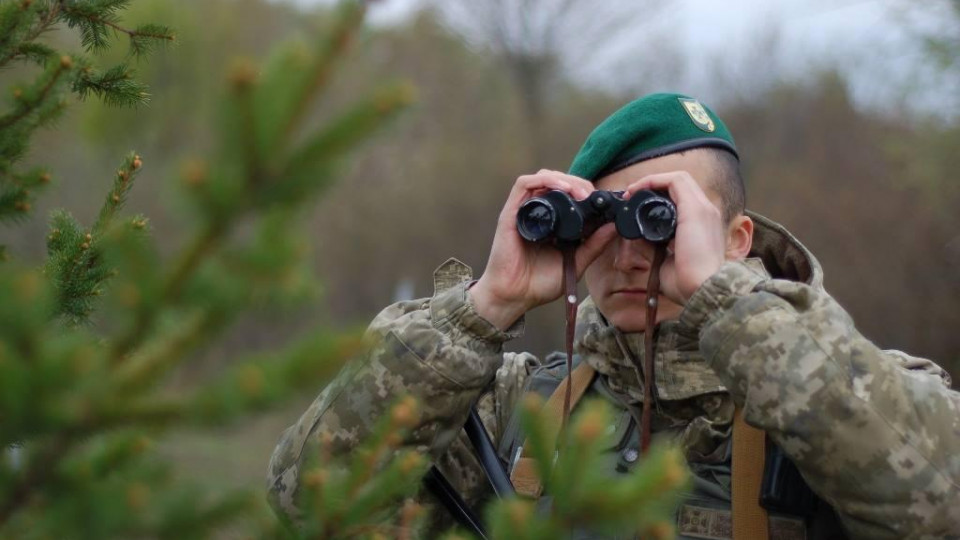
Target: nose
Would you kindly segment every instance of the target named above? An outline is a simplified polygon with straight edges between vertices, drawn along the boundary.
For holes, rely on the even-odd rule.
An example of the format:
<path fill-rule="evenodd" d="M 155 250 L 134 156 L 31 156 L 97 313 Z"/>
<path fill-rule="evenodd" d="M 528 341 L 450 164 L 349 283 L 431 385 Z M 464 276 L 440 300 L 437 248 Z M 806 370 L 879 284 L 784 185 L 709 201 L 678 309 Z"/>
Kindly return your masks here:
<path fill-rule="evenodd" d="M 617 243 L 614 267 L 618 270 L 623 272 L 636 271 L 645 271 L 650 269 L 654 254 L 654 246 L 648 242 L 641 239 L 630 240 L 620 237 L 615 240 Z"/>

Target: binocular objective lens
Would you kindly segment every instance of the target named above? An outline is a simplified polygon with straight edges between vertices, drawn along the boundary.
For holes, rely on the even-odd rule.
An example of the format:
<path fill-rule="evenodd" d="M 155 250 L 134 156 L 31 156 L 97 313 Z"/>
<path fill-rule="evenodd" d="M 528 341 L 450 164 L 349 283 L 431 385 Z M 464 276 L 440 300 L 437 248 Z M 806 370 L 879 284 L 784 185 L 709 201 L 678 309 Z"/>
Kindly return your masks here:
<path fill-rule="evenodd" d="M 543 240 L 551 236 L 553 232 L 556 216 L 552 206 L 545 201 L 537 199 L 532 199 L 522 205 L 518 212 L 517 219 L 518 231 L 523 238 L 529 241 L 538 241 Z"/>
<path fill-rule="evenodd" d="M 651 200 L 641 205 L 637 211 L 637 218 L 643 235 L 647 240 L 656 242 L 669 239 L 674 234 L 676 223 L 676 211 L 672 204 L 666 201 L 660 200 Z"/>

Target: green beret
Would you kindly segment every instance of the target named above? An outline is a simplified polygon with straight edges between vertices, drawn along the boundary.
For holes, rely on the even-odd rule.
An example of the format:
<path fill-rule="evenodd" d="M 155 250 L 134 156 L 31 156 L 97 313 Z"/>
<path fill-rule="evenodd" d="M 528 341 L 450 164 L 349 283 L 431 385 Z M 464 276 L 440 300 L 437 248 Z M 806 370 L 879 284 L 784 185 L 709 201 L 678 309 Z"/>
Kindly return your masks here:
<path fill-rule="evenodd" d="M 592 181 L 644 160 L 699 147 L 713 147 L 726 150 L 738 157 L 732 135 L 724 124 L 714 112 L 693 98 L 678 94 L 657 93 L 639 98 L 615 112 L 593 130 L 575 157 L 569 169 L 570 174 Z"/>

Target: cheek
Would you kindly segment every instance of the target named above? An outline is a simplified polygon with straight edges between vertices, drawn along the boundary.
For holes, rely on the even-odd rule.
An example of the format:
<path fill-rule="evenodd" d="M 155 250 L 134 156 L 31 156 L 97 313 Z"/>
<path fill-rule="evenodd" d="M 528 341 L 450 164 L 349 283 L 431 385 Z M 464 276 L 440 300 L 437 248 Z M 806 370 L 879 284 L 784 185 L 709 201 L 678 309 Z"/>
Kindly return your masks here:
<path fill-rule="evenodd" d="M 584 273 L 583 278 L 589 294 L 595 298 L 595 299 L 602 294 L 605 278 L 612 272 L 615 250 L 608 246 L 604 250 L 587 268 Z"/>
<path fill-rule="evenodd" d="M 595 269 L 596 261 L 587 268 L 583 276 L 588 294 L 596 299 L 601 294 L 599 272 Z"/>

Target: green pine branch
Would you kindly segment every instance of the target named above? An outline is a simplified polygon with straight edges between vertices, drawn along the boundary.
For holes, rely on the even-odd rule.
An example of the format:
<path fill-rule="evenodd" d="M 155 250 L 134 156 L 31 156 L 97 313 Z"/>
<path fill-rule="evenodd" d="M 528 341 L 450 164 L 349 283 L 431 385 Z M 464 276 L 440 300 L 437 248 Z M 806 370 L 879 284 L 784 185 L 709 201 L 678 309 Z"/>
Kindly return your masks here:
<path fill-rule="evenodd" d="M 22 49 L 25 43 L 33 40 L 41 33 L 44 27 L 43 23 L 50 20 L 49 14 L 44 15 L 42 3 L 38 3 L 31 0 L 20 0 L 0 4 L 0 69 L 13 60 L 26 54 Z"/>
<path fill-rule="evenodd" d="M 53 213 L 47 241 L 47 260 L 43 270 L 55 287 L 58 300 L 57 314 L 73 325 L 85 323 L 94 308 L 95 302 L 102 294 L 105 283 L 114 272 L 104 259 L 101 246 L 102 236 L 126 201 L 126 197 L 142 165 L 139 155 L 131 152 L 116 172 L 113 187 L 108 193 L 94 225 L 88 229 L 84 228 L 68 213 L 61 210 Z M 143 230 L 146 226 L 145 218 L 137 217 L 130 221 L 131 231 Z"/>
<path fill-rule="evenodd" d="M 104 72 L 100 72 L 89 67 L 83 69 L 73 81 L 72 90 L 82 101 L 92 94 L 109 106 L 121 107 L 142 105 L 149 101 L 149 96 L 146 85 L 135 80 L 133 71 L 126 64 L 119 64 Z"/>
<path fill-rule="evenodd" d="M 0 265 L 0 442 L 0 449 L 17 443 L 22 461 L 15 466 L 0 456 L 0 537 L 61 537 L 81 529 L 93 537 L 204 537 L 249 513 L 261 520 L 251 531 L 267 537 L 290 538 L 317 532 L 329 537 L 377 536 L 411 537 L 424 512 L 413 503 L 397 506 L 416 492 L 427 458 L 402 448 L 399 433 L 417 424 L 417 405 L 402 400 L 376 431 L 376 436 L 345 461 L 331 459 L 326 446 L 305 471 L 304 502 L 312 511 L 301 530 L 279 529 L 267 521 L 248 493 L 201 494 L 175 481 L 147 441 L 176 428 L 220 426 L 281 403 L 298 391 L 321 387 L 361 346 L 356 337 L 314 328 L 287 347 L 238 359 L 223 375 L 174 393 L 165 383 L 176 370 L 224 332 L 245 311 L 293 306 L 316 291 L 300 218 L 331 182 L 347 154 L 392 120 L 413 98 L 409 88 L 397 84 L 360 101 L 332 122 L 312 127 L 302 122 L 361 26 L 362 5 L 350 2 L 336 12 L 331 36 L 305 52 L 303 77 L 290 89 L 288 73 L 276 66 L 297 64 L 288 47 L 281 50 L 262 73 L 248 64 L 234 72 L 216 134 L 220 143 L 215 154 L 186 168 L 183 195 L 196 211 L 196 225 L 183 247 L 168 260 L 161 257 L 142 216 L 123 216 L 123 205 L 141 167 L 141 158 L 131 153 L 119 167 L 95 222 L 85 227 L 64 210 L 51 216 L 47 262 L 41 270 Z M 46 92 L 52 72 L 22 86 L 20 100 L 35 105 L 25 114 L 18 104 L 1 118 L 10 121 L 0 132 L 0 187 L 15 194 L 7 206 L 29 200 L 50 178 L 41 170 L 18 173 L 12 165 L 28 146 L 30 134 L 56 111 L 68 89 L 105 99 L 131 100 L 139 92 L 124 65 L 97 73 L 85 58 L 28 46 L 30 39 L 61 22 L 78 31 L 87 49 L 96 52 L 115 34 L 128 35 L 134 57 L 164 39 L 162 26 L 141 26 L 126 32 L 119 17 L 129 0 L 25 1 L 3 5 L 2 16 L 14 5 L 32 9 L 33 19 L 19 18 L 17 35 L 0 49 L 0 58 L 37 60 L 67 69 Z M 277 100 L 284 115 L 267 114 Z M 97 311 L 98 325 L 81 324 Z M 250 235 L 235 234 L 241 226 L 253 229 Z M 281 140 L 283 152 L 269 151 Z"/>
<path fill-rule="evenodd" d="M 272 93 L 277 89 L 277 78 L 287 81 L 287 71 L 276 69 L 275 65 L 289 66 L 295 63 L 293 56 L 297 56 L 301 65 L 313 67 L 314 73 L 306 73 L 295 90 L 287 93 L 288 99 L 299 103 L 289 111 L 298 110 L 311 100 L 310 91 L 323 77 L 316 73 L 329 69 L 329 62 L 316 60 L 303 50 L 283 47 L 263 71 L 263 78 L 247 63 L 237 63 L 230 77 L 230 91 L 227 97 L 219 131 L 222 144 L 215 165 L 200 161 L 194 162 L 185 173 L 184 183 L 195 206 L 200 209 L 203 223 L 162 281 L 158 295 L 160 303 L 176 305 L 181 301 L 182 292 L 204 262 L 219 252 L 228 232 L 239 220 L 271 210 L 301 204 L 316 197 L 333 178 L 342 157 L 389 122 L 415 98 L 409 85 L 396 85 L 386 88 L 369 100 L 358 102 L 356 107 L 327 127 L 307 136 L 305 142 L 297 144 L 287 141 L 292 150 L 275 155 L 262 145 L 270 139 L 262 133 L 275 131 L 277 123 L 285 124 L 286 118 L 270 118 L 264 114 L 279 97 Z M 158 312 L 151 309 L 139 309 L 125 333 L 114 342 L 114 358 L 117 363 L 148 337 L 156 321 Z M 333 24 L 332 34 L 342 36 L 357 31 L 357 10 L 364 11 L 361 4 L 345 2 Z M 320 58 L 329 53 L 324 47 L 316 55 Z"/>
<path fill-rule="evenodd" d="M 62 24 L 79 32 L 83 49 L 95 53 L 101 53 L 109 46 L 114 35 L 124 35 L 129 41 L 129 56 L 138 58 L 175 39 L 169 28 L 158 24 L 143 24 L 131 29 L 121 25 L 120 14 L 131 0 L 14 0 L 0 3 L 0 69 L 16 61 L 32 62 L 43 69 L 32 80 L 15 85 L 11 92 L 13 98 L 6 110 L 0 110 L 0 222 L 16 223 L 29 214 L 35 193 L 22 174 L 15 170 L 15 164 L 24 156 L 32 135 L 36 130 L 49 125 L 60 116 L 67 106 L 66 94 L 72 93 L 83 99 L 93 95 L 110 106 L 135 106 L 147 102 L 149 97 L 146 86 L 135 80 L 133 71 L 126 62 L 98 71 L 88 59 L 76 54 L 64 53 L 38 41 L 43 34 Z"/>
<path fill-rule="evenodd" d="M 82 45 L 87 50 L 97 52 L 107 48 L 112 34 L 125 34 L 129 39 L 130 55 L 139 56 L 148 52 L 164 41 L 174 41 L 173 33 L 168 27 L 156 24 L 146 24 L 133 29 L 126 28 L 120 24 L 119 13 L 130 4 L 130 0 L 60 0 L 58 4 L 62 14 L 62 18 L 70 28 L 77 28 L 80 32 Z"/>
<path fill-rule="evenodd" d="M 58 59 L 52 59 L 47 64 L 47 68 L 34 84 L 28 87 L 14 90 L 15 103 L 12 111 L 0 117 L 0 133 L 14 127 L 19 122 L 34 119 L 34 127 L 54 117 L 53 111 L 59 109 L 59 104 L 52 101 L 50 97 L 54 95 L 58 85 L 63 86 L 66 80 L 65 74 L 73 68 L 73 60 L 68 56 L 64 56 Z"/>
<path fill-rule="evenodd" d="M 423 509 L 411 500 L 420 488 L 420 481 L 429 464 L 427 458 L 415 451 L 401 447 L 403 435 L 419 423 L 420 407 L 413 398 L 403 398 L 392 406 L 387 414 L 379 419 L 370 437 L 348 455 L 339 457 L 333 454 L 335 443 L 331 436 L 322 437 L 301 470 L 301 488 L 298 492 L 298 507 L 304 510 L 302 519 L 287 530 L 293 538 L 316 538 L 347 539 L 360 537 L 373 538 L 417 538 L 424 514 Z"/>
<path fill-rule="evenodd" d="M 524 447 L 530 450 L 545 491 L 552 498 L 552 510 L 548 515 L 538 511 L 536 501 L 520 497 L 497 501 L 486 513 L 493 538 L 509 537 L 524 540 L 544 540 L 569 536 L 572 531 L 586 531 L 605 536 L 643 537 L 658 540 L 674 537 L 674 511 L 689 483 L 690 475 L 681 450 L 663 445 L 655 446 L 625 475 L 609 470 L 608 460 L 613 434 L 606 429 L 612 423 L 612 412 L 608 403 L 598 400 L 585 402 L 575 414 L 557 453 L 548 426 L 556 427 L 559 419 L 543 407 L 543 399 L 530 395 L 522 405 L 522 421 L 527 437 Z"/>

